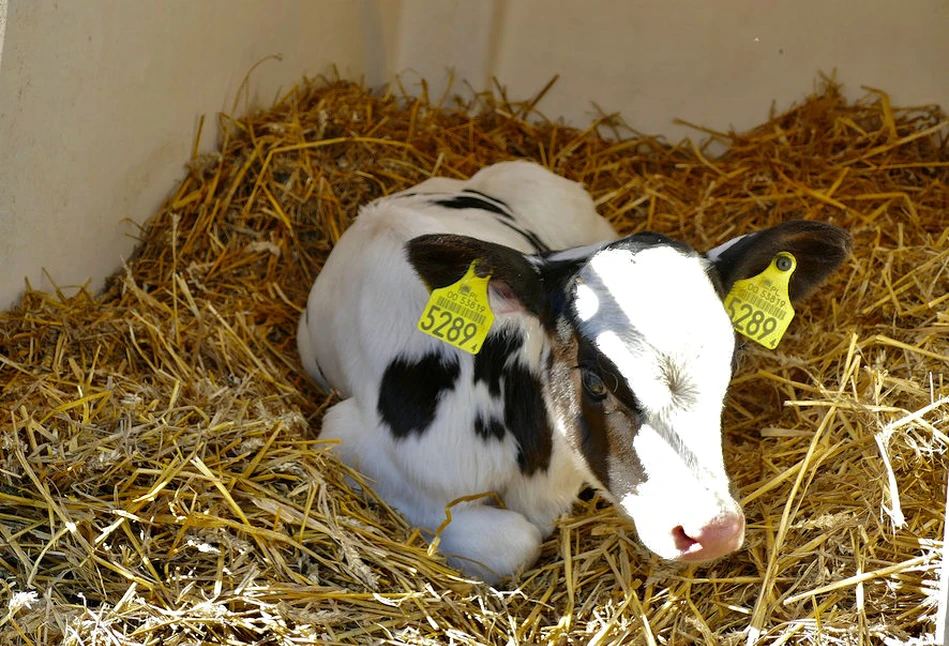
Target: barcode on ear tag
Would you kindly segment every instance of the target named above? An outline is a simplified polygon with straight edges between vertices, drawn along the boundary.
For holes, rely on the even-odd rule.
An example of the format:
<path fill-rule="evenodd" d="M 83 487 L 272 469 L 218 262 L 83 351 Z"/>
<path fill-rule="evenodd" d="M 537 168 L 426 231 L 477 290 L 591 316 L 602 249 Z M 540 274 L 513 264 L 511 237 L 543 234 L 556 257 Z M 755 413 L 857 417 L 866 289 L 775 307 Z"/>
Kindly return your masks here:
<path fill-rule="evenodd" d="M 783 337 L 794 316 L 794 310 L 790 301 L 788 287 L 790 278 L 796 268 L 796 260 L 792 254 L 780 251 L 772 260 L 768 267 L 758 275 L 736 282 L 724 301 L 726 309 L 736 331 L 765 347 L 773 350 Z"/>
<path fill-rule="evenodd" d="M 480 351 L 495 317 L 490 308 L 487 292 L 490 275 L 482 277 L 476 276 L 475 269 L 479 261 L 475 260 L 470 265 L 465 275 L 457 282 L 442 288 L 433 290 L 420 318 L 417 325 L 419 330 L 465 352 L 476 354 Z"/>

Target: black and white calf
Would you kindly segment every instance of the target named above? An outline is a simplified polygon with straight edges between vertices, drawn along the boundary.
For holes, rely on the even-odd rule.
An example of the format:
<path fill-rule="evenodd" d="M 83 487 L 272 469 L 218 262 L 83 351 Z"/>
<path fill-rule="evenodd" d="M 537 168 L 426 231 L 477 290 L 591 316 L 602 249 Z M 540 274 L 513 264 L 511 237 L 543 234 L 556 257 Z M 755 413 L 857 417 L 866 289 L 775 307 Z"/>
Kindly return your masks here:
<path fill-rule="evenodd" d="M 642 544 L 663 558 L 692 561 L 709 560 L 740 548 L 744 535 L 744 518 L 722 463 L 721 412 L 732 369 L 736 337 L 720 300 L 734 281 L 761 272 L 779 250 L 793 252 L 799 264 L 791 283 L 792 299 L 806 295 L 841 263 L 850 250 L 850 235 L 833 226 L 814 222 L 792 222 L 732 241 L 703 256 L 681 242 L 646 232 L 619 239 L 580 186 L 528 162 L 505 162 L 485 168 L 467 181 L 437 178 L 365 206 L 337 244 L 312 289 L 299 329 L 298 345 L 304 367 L 324 389 L 335 388 L 344 399 L 326 413 L 322 437 L 338 439 L 341 458 L 371 478 L 378 493 L 415 525 L 434 531 L 446 518 L 446 506 L 464 496 L 495 491 L 504 508 L 486 498 L 453 506 L 451 523 L 440 534 L 440 549 L 463 571 L 493 581 L 532 563 L 556 519 L 569 509 L 585 482 L 596 486 L 633 520 Z M 475 258 L 490 273 L 489 300 L 496 318 L 480 354 L 471 356 L 416 330 L 430 290 L 457 282 Z"/>

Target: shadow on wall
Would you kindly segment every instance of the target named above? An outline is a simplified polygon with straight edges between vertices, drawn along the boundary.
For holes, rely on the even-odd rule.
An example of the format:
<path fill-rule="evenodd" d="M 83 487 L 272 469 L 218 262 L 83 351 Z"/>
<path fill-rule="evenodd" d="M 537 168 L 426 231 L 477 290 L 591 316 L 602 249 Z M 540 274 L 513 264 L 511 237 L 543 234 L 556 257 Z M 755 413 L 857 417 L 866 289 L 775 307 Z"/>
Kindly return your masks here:
<path fill-rule="evenodd" d="M 2 65 L 3 57 L 3 51 L 4 37 L 6 26 L 6 17 L 8 0 L 0 0 L 0 65 Z"/>

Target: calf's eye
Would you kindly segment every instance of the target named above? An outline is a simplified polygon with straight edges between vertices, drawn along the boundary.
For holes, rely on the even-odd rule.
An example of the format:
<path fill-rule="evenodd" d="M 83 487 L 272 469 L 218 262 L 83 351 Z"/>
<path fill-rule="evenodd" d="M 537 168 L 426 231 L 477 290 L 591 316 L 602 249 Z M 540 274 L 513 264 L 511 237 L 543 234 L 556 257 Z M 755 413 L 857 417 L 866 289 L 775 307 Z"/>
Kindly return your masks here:
<path fill-rule="evenodd" d="M 589 369 L 582 369 L 581 377 L 583 387 L 587 394 L 593 399 L 597 401 L 604 399 L 607 394 L 607 389 L 602 379 L 596 373 Z"/>

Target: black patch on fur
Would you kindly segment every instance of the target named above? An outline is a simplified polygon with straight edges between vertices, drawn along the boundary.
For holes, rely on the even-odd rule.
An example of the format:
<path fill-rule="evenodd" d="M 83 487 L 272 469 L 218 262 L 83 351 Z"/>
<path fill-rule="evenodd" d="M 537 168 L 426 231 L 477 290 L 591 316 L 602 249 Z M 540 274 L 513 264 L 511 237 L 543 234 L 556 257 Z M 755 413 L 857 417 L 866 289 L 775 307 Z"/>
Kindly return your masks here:
<path fill-rule="evenodd" d="M 382 419 L 391 429 L 394 436 L 400 439 L 407 437 L 412 433 L 423 434 L 435 419 L 437 406 L 443 392 L 453 390 L 461 368 L 456 358 L 433 353 L 424 356 L 415 362 L 400 356 L 392 360 L 386 368 L 380 387 L 377 409 Z"/>
<path fill-rule="evenodd" d="M 511 215 L 509 205 L 505 202 L 497 198 L 476 190 L 475 189 L 465 188 L 461 192 L 477 195 L 487 200 L 493 201 L 508 211 L 502 215 L 513 219 L 513 215 Z"/>
<path fill-rule="evenodd" d="M 525 339 L 520 335 L 506 330 L 489 336 L 475 358 L 473 379 L 475 383 L 485 382 L 492 397 L 502 397 L 504 409 L 503 421 L 479 413 L 475 420 L 475 433 L 484 440 L 494 438 L 501 441 L 508 432 L 514 437 L 518 445 L 517 461 L 520 470 L 526 477 L 549 467 L 552 449 L 552 431 L 548 418 L 540 381 L 531 371 L 516 361 L 511 361 L 522 347 Z"/>
<path fill-rule="evenodd" d="M 550 464 L 552 449 L 552 431 L 549 421 L 539 379 L 522 366 L 516 364 L 505 370 L 504 395 L 504 418 L 505 426 L 518 442 L 519 449 L 517 458 L 520 471 L 527 476 L 548 468 Z"/>
<path fill-rule="evenodd" d="M 499 397 L 501 393 L 501 380 L 506 375 L 505 364 L 523 345 L 523 338 L 518 334 L 505 331 L 489 335 L 482 346 L 481 350 L 475 357 L 473 378 L 475 383 L 484 382 L 488 386 L 489 392 L 493 397 Z"/>
<path fill-rule="evenodd" d="M 519 234 L 531 245 L 536 253 L 550 252 L 550 248 L 533 232 L 523 228 L 514 223 L 514 217 L 507 206 L 501 201 L 473 190 L 465 189 L 462 194 L 434 200 L 432 204 L 452 209 L 477 209 L 487 211 L 502 217 L 496 220 Z"/>
<path fill-rule="evenodd" d="M 535 253 L 541 254 L 550 252 L 551 250 L 535 233 L 527 229 L 524 229 L 509 222 L 498 220 L 525 238 L 534 249 Z"/>
<path fill-rule="evenodd" d="M 493 438 L 499 441 L 503 440 L 506 434 L 506 429 L 502 421 L 491 416 L 486 422 L 484 417 L 479 413 L 475 420 L 475 432 L 480 438 L 486 441 Z"/>
<path fill-rule="evenodd" d="M 436 205 L 451 209 L 477 209 L 491 212 L 505 217 L 509 219 L 512 217 L 510 213 L 495 203 L 481 197 L 471 194 L 464 195 L 455 195 L 451 197 L 437 199 L 432 202 Z"/>

